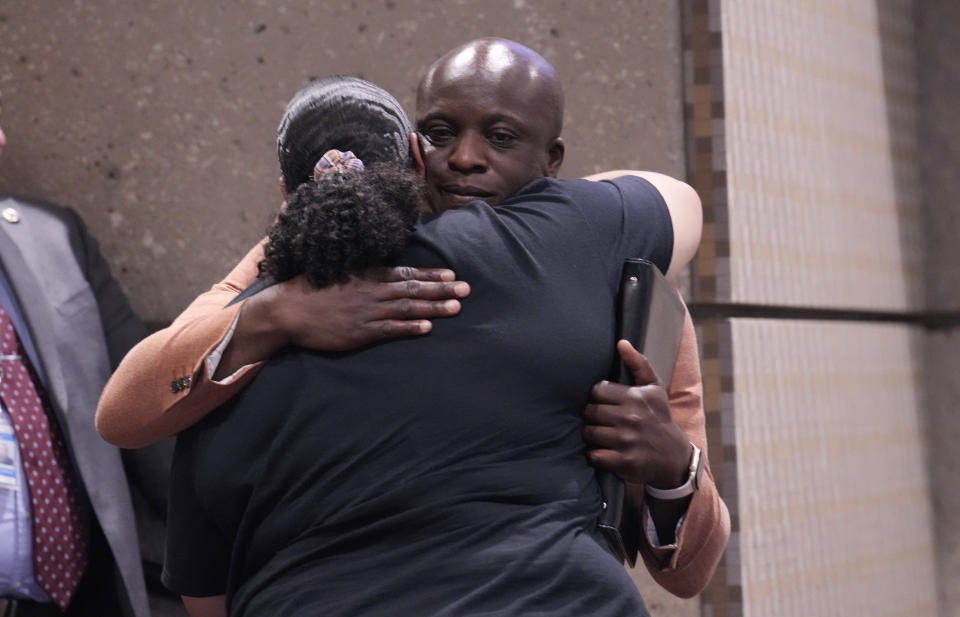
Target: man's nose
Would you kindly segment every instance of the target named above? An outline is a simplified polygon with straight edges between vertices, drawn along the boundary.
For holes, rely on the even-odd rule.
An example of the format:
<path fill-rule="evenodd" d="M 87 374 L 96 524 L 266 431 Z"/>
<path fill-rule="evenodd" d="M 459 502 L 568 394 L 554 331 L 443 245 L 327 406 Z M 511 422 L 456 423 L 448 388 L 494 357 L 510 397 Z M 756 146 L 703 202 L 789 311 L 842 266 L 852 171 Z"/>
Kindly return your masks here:
<path fill-rule="evenodd" d="M 481 173 L 486 170 L 487 164 L 485 154 L 485 141 L 482 136 L 468 132 L 461 135 L 448 159 L 448 166 L 453 170 L 465 173 Z"/>

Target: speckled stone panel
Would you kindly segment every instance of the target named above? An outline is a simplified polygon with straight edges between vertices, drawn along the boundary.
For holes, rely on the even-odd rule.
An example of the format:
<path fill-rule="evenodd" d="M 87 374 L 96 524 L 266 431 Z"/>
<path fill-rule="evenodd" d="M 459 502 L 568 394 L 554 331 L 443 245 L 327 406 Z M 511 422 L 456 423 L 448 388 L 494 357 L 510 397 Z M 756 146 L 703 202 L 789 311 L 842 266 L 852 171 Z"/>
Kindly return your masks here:
<path fill-rule="evenodd" d="M 168 322 L 195 295 L 223 276 L 265 229 L 279 201 L 276 185 L 275 130 L 287 99 L 312 76 L 336 73 L 357 74 L 388 88 L 412 112 L 416 81 L 429 62 L 453 47 L 474 37 L 495 35 L 517 40 L 541 52 L 559 71 L 567 93 L 565 178 L 611 168 L 646 168 L 683 176 L 679 18 L 677 5 L 667 0 L 624 0 L 595 3 L 542 0 L 494 0 L 483 2 L 416 0 L 348 1 L 326 0 L 252 0 L 132 2 L 117 0 L 6 0 L 0 4 L 0 85 L 4 99 L 3 125 L 10 141 L 0 169 L 0 190 L 75 207 L 87 221 L 137 311 L 150 322 Z"/>

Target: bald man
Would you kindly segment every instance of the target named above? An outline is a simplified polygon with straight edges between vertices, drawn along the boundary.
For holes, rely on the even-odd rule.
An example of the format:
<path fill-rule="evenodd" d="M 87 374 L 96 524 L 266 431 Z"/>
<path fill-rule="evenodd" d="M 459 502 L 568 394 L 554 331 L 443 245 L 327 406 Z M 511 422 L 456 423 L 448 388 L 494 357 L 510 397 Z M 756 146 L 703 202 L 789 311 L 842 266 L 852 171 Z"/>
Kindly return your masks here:
<path fill-rule="evenodd" d="M 497 39 L 482 39 L 453 50 L 430 67 L 418 91 L 417 124 L 424 139 L 414 138 L 415 151 L 421 154 L 432 206 L 439 211 L 456 208 L 477 198 L 496 206 L 537 177 L 555 176 L 564 156 L 560 135 L 563 101 L 555 71 L 538 54 L 518 44 Z M 140 412 L 116 411 L 136 402 L 128 394 L 137 391 L 140 403 L 161 393 L 118 372 L 101 401 L 98 425 L 106 436 L 120 445 L 138 445 L 186 427 L 248 382 L 264 358 L 262 345 L 245 345 L 244 318 L 259 311 L 252 299 L 230 311 L 217 310 L 252 280 L 260 253 L 257 247 L 211 297 L 205 308 L 190 315 L 192 341 L 178 339 L 177 332 L 164 334 L 165 363 L 160 355 L 136 357 L 135 362 L 191 367 L 191 385 Z M 623 387 L 602 382 L 594 390 L 594 403 L 588 409 L 586 439 L 596 447 L 590 454 L 595 463 L 615 471 L 634 485 L 634 499 L 643 503 L 643 483 L 666 489 L 687 483 L 693 444 L 705 451 L 695 342 L 688 322 L 669 408 L 660 386 Z M 653 510 L 663 513 L 665 541 L 650 545 L 644 556 L 655 576 L 672 592 L 688 596 L 702 588 L 715 565 L 726 536 L 726 511 L 709 481 L 695 494 Z M 671 214 L 674 238 L 668 271 L 683 268 L 695 249 L 699 235 L 699 202 L 687 185 L 657 173 L 613 172 L 591 178 L 596 180 L 628 174 L 643 176 L 658 190 Z M 295 282 L 263 301 L 283 308 L 286 318 L 276 326 L 294 330 L 300 345 L 323 350 L 332 348 L 306 324 L 317 324 L 317 312 L 337 313 L 318 295 L 332 291 L 309 292 L 304 284 Z M 433 304 L 412 305 L 415 312 L 431 306 L 435 314 L 455 314 L 466 289 L 447 272 L 437 282 L 403 286 L 417 296 L 420 288 L 430 290 Z M 226 348 L 217 370 L 210 370 L 203 361 L 219 345 Z M 676 522 L 686 513 L 679 534 L 690 550 L 672 543 Z M 645 364 L 641 358 L 622 350 L 641 373 Z M 232 377 L 226 382 L 211 381 L 222 374 Z M 289 331 L 277 335 L 291 341 Z M 354 298 L 345 289 L 335 293 Z M 225 336 L 235 326 L 232 337 Z"/>
<path fill-rule="evenodd" d="M 418 87 L 416 124 L 423 141 L 422 151 L 431 204 L 440 211 L 460 207 L 477 198 L 495 205 L 510 197 L 534 177 L 555 177 L 564 157 L 562 138 L 563 93 L 556 71 L 539 54 L 515 42 L 496 38 L 474 40 L 445 54 L 430 66 Z M 628 483 L 629 495 L 638 506 L 645 506 L 657 528 L 653 543 L 642 545 L 644 557 L 654 574 L 667 589 L 684 596 L 707 582 L 703 574 L 711 571 L 727 538 L 725 506 L 713 489 L 668 500 L 651 496 L 645 486 L 673 495 L 691 480 L 691 462 L 696 451 L 706 452 L 698 366 L 695 375 L 678 375 L 669 405 L 660 386 L 653 385 L 652 371 L 639 354 L 623 348 L 624 358 L 642 375 L 636 388 L 605 382 L 595 385 L 585 416 L 584 436 L 591 447 L 589 454 L 594 465 L 614 472 Z M 700 226 L 699 200 L 688 185 L 657 173 L 615 171 L 590 176 L 591 180 L 605 180 L 627 175 L 639 175 L 654 185 L 669 206 L 675 237 L 668 275 L 682 271 L 695 251 L 700 237 L 686 232 Z M 663 549 L 677 545 L 678 526 L 695 496 L 697 500 L 693 515 L 706 524 L 702 528 L 713 540 L 712 549 L 692 560 L 693 551 Z M 681 563 L 688 571 L 703 567 L 697 583 L 689 585 L 693 577 L 678 584 L 677 576 L 661 576 L 672 561 L 674 575 Z M 694 362 L 695 342 L 689 320 L 680 365 Z M 689 548 L 701 547 L 695 540 Z"/>
<path fill-rule="evenodd" d="M 480 39 L 453 50 L 430 66 L 418 88 L 416 118 L 418 132 L 425 138 L 424 161 L 431 205 L 440 210 L 459 207 L 476 198 L 495 205 L 517 192 L 533 178 L 556 175 L 563 160 L 564 146 L 562 139 L 563 94 L 556 71 L 538 54 L 518 44 L 500 39 Z"/>

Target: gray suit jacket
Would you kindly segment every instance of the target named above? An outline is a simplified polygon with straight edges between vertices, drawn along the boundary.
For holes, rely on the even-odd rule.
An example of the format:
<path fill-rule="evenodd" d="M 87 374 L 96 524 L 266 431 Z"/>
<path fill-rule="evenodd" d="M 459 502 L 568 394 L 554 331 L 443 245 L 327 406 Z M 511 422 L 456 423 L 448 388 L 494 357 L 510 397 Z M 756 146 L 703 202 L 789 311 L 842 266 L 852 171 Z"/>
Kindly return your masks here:
<path fill-rule="evenodd" d="M 124 589 L 130 615 L 145 617 L 149 614 L 140 555 L 135 514 L 121 453 L 98 437 L 93 421 L 99 396 L 110 373 L 130 347 L 142 338 L 146 331 L 110 273 L 109 268 L 79 217 L 72 210 L 0 196 L 0 262 L 20 305 L 27 328 L 35 344 L 30 357 L 43 375 L 51 404 L 64 433 L 67 446 L 88 497 L 92 512 L 102 529 L 116 566 L 110 576 L 119 577 L 115 584 Z M 165 499 L 166 471 L 163 462 L 137 467 L 137 454 L 132 454 L 129 461 L 150 495 L 137 499 Z"/>

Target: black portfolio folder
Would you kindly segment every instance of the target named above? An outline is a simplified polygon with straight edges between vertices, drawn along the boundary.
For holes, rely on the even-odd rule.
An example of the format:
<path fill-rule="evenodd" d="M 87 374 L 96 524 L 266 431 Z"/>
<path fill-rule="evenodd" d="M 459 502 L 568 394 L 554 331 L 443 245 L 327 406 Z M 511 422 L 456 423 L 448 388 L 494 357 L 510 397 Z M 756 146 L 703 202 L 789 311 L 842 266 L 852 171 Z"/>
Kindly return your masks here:
<path fill-rule="evenodd" d="M 685 309 L 679 296 L 653 263 L 639 259 L 627 259 L 624 263 L 620 280 L 620 292 L 617 308 L 617 338 L 627 340 L 645 356 L 665 387 L 671 382 L 683 328 Z M 603 504 L 598 524 L 614 551 L 631 567 L 635 565 L 641 534 L 639 514 L 626 497 L 624 483 L 614 473 L 597 470 Z M 618 356 L 613 374 L 614 380 L 620 383 L 632 384 L 632 375 Z"/>

